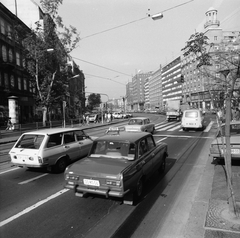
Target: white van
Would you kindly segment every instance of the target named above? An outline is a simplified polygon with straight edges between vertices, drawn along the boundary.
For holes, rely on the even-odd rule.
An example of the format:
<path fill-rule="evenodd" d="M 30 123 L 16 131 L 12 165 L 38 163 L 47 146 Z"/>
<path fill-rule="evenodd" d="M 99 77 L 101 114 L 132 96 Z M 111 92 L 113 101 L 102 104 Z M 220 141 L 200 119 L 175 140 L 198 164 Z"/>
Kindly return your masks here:
<path fill-rule="evenodd" d="M 87 155 L 93 143 L 94 138 L 89 136 L 82 130 L 78 128 L 49 128 L 51 129 L 46 129 L 28 132 L 22 134 L 9 153 L 12 163 L 20 167 L 36 168 L 51 167 L 57 172 L 63 172 L 68 164 Z"/>
<path fill-rule="evenodd" d="M 187 131 L 189 129 L 204 129 L 204 123 L 203 125 L 204 117 L 201 110 L 197 109 L 188 109 L 183 112 L 181 123 L 181 126 L 184 131 Z"/>

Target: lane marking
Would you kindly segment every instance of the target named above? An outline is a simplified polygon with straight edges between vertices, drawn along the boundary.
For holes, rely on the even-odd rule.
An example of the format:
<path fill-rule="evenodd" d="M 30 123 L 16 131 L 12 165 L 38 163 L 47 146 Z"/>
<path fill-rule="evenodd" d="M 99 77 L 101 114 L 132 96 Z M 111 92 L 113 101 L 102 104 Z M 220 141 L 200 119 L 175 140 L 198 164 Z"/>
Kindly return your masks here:
<path fill-rule="evenodd" d="M 181 128 L 181 125 L 179 125 L 177 126 L 172 128 L 167 131 L 173 131 Z"/>
<path fill-rule="evenodd" d="M 205 128 L 204 132 L 209 132 L 209 131 L 214 123 L 214 121 L 211 121 L 208 125 L 206 129 Z"/>
<path fill-rule="evenodd" d="M 68 189 L 63 189 L 58 192 L 50 196 L 43 200 L 42 200 L 31 206 L 18 213 L 17 214 L 12 216 L 7 219 L 0 222 L 0 227 L 1 227 L 7 224 L 23 215 L 33 210 L 47 202 L 63 194 L 68 191 L 70 190 Z"/>
<path fill-rule="evenodd" d="M 173 137 L 188 138 L 198 138 L 209 139 L 213 139 L 216 137 L 214 136 L 205 137 L 197 136 L 192 136 L 178 135 L 166 135 L 158 134 L 160 135 L 157 134 L 152 135 L 155 137 L 170 137 L 175 138 Z"/>
<path fill-rule="evenodd" d="M 39 176 L 35 177 L 31 179 L 29 179 L 19 183 L 17 184 L 23 185 L 21 184 L 25 184 L 38 179 L 47 175 L 48 175 L 48 173 L 44 173 L 46 174 L 43 174 Z"/>
<path fill-rule="evenodd" d="M 158 139 L 156 143 L 158 143 L 168 138 L 166 137 L 163 138 L 159 140 Z"/>
<path fill-rule="evenodd" d="M 19 167 L 15 167 L 17 168 L 14 168 L 1 172 L 0 171 L 0 175 L 5 173 L 10 172 L 21 168 Z"/>

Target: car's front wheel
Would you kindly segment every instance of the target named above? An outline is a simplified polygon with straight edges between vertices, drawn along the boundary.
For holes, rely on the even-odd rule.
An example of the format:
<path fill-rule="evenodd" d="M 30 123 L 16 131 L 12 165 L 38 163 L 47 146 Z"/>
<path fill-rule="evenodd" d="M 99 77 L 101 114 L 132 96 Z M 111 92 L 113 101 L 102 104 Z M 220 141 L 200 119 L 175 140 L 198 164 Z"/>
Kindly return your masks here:
<path fill-rule="evenodd" d="M 64 172 L 67 166 L 67 162 L 66 158 L 61 158 L 61 160 L 60 158 L 54 166 L 54 171 L 58 173 L 60 173 Z"/>

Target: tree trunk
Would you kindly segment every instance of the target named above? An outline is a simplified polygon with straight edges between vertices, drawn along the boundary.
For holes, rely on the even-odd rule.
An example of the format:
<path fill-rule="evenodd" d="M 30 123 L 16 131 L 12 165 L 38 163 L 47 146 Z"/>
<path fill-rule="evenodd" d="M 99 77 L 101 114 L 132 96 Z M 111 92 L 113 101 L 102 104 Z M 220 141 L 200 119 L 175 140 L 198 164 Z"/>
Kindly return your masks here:
<path fill-rule="evenodd" d="M 47 117 L 47 109 L 44 105 L 42 108 L 43 122 L 43 127 L 46 127 Z"/>
<path fill-rule="evenodd" d="M 225 132 L 225 140 L 226 148 L 225 152 L 226 152 L 224 157 L 225 161 L 225 166 L 227 175 L 228 195 L 229 212 L 237 217 L 238 217 L 237 205 L 236 204 L 234 193 L 232 185 L 232 176 L 231 159 L 231 155 L 230 136 L 230 132 L 231 112 L 231 98 L 232 97 L 228 96 L 226 98 L 226 113 Z"/>

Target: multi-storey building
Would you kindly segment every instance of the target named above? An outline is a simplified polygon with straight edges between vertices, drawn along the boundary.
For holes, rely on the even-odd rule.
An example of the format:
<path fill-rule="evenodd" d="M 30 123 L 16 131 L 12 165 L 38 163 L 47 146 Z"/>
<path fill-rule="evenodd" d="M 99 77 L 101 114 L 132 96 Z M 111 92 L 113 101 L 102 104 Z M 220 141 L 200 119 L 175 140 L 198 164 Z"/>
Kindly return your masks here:
<path fill-rule="evenodd" d="M 150 106 L 149 95 L 149 82 L 151 77 L 145 79 L 144 92 L 144 96 L 145 100 L 144 107 L 145 110 L 150 110 Z"/>
<path fill-rule="evenodd" d="M 132 79 L 132 85 L 133 91 L 132 89 L 133 99 L 133 110 L 138 111 L 142 111 L 144 108 L 144 104 L 145 100 L 144 95 L 144 91 L 145 79 L 151 76 L 152 74 L 152 72 L 144 73 L 140 73 L 139 71 Z"/>
<path fill-rule="evenodd" d="M 11 117 L 12 122 L 15 123 L 29 122 L 33 120 L 34 116 L 34 103 L 33 94 L 34 90 L 32 87 L 30 80 L 30 76 L 27 71 L 25 67 L 25 63 L 23 55 L 23 49 L 20 40 L 19 33 L 17 30 L 16 26 L 19 26 L 26 31 L 30 30 L 26 25 L 2 4 L 0 3 L 0 73 L 0 119 L 2 125 L 6 117 Z"/>
<path fill-rule="evenodd" d="M 163 108 L 162 91 L 162 80 L 161 76 L 162 68 L 160 64 L 160 68 L 154 72 L 153 72 L 151 77 L 149 79 L 149 102 L 151 110 L 155 110 L 157 109 L 161 110 Z"/>
<path fill-rule="evenodd" d="M 178 57 L 166 65 L 162 68 L 162 90 L 163 106 L 165 106 L 167 101 L 170 100 L 182 100 L 182 92 L 181 73 L 181 60 L 180 56 Z"/>
<path fill-rule="evenodd" d="M 125 100 L 126 110 L 129 111 L 133 110 L 133 98 L 132 93 L 133 89 L 132 86 L 132 82 L 128 82 L 126 85 L 126 93 Z"/>
<path fill-rule="evenodd" d="M 211 63 L 213 64 L 210 66 L 204 66 L 200 68 L 197 68 L 197 63 L 196 56 L 192 54 L 186 57 L 182 57 L 182 74 L 184 75 L 183 92 L 183 100 L 188 102 L 193 107 L 208 109 L 218 106 L 219 90 L 224 90 L 220 88 L 219 80 L 224 77 L 221 73 L 222 67 L 226 62 L 224 64 L 224 58 L 218 60 L 219 55 L 220 51 L 224 52 L 229 52 L 231 55 L 231 49 L 236 49 L 239 45 L 239 41 L 237 44 L 237 39 L 240 33 L 239 31 L 224 31 L 220 26 L 220 22 L 217 18 L 217 10 L 211 7 L 206 13 L 206 22 L 204 25 L 204 29 L 203 33 L 209 38 L 208 44 L 209 43 L 211 47 L 209 50 L 212 58 Z M 223 50 L 222 46 L 225 45 Z"/>
<path fill-rule="evenodd" d="M 25 68 L 25 63 L 23 53 L 23 47 L 17 37 L 17 26 L 21 26 L 26 31 L 31 31 L 29 27 L 33 28 L 37 27 L 36 22 L 40 25 L 43 32 L 46 22 L 51 17 L 47 14 L 45 14 L 37 4 L 30 0 L 20 1 L 14 3 L 11 1 L 5 1 L 7 5 L 5 6 L 0 3 L 0 23 L 1 27 L 0 38 L 0 44 L 1 50 L 0 59 L 1 63 L 0 68 L 0 91 L 1 95 L 0 104 L 0 118 L 7 116 L 11 116 L 13 124 L 29 122 L 36 118 L 37 113 L 41 112 L 42 108 L 37 109 L 35 106 L 34 97 L 35 89 L 33 86 L 31 77 Z M 84 110 L 85 100 L 84 90 L 85 92 L 84 76 L 81 70 L 75 64 L 72 74 L 79 75 L 78 80 L 75 77 L 71 82 L 70 88 L 79 89 L 77 98 L 82 100 L 77 109 L 73 114 L 79 114 Z M 69 99 L 69 104 L 73 106 L 76 96 L 71 93 L 65 96 L 68 97 L 73 97 Z M 59 111 L 59 114 L 62 115 L 61 111 L 62 107 L 57 108 L 53 107 L 49 115 L 55 110 Z M 68 76 L 66 79 L 66 85 L 70 81 Z M 59 42 L 59 47 L 62 47 L 60 40 Z M 67 56 L 65 53 L 66 62 L 67 64 Z M 64 48 L 62 49 L 65 54 Z"/>

